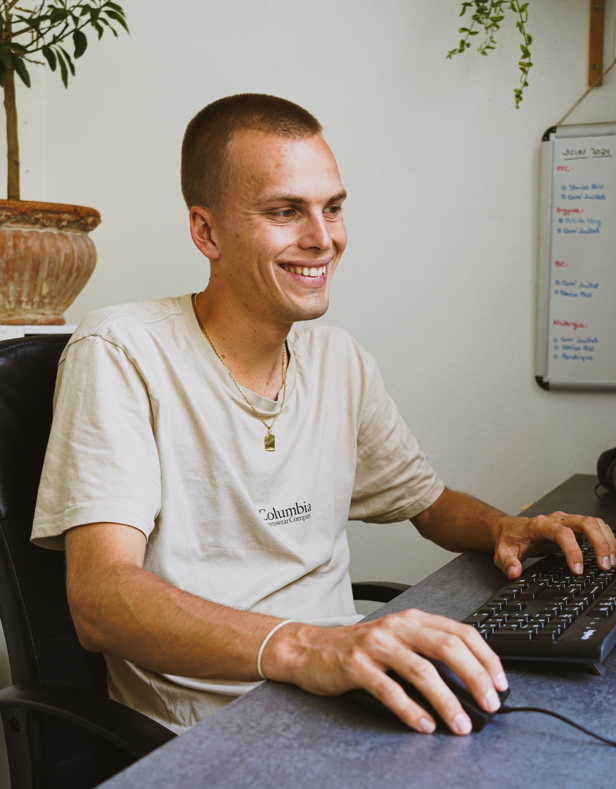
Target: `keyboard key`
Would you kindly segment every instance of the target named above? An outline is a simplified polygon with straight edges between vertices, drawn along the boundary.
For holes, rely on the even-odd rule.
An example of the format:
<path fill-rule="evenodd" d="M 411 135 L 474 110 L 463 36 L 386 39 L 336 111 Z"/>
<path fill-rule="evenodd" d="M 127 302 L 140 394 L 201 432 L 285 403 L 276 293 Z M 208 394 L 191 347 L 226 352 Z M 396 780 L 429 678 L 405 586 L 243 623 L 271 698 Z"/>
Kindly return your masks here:
<path fill-rule="evenodd" d="M 553 621 L 548 625 L 544 628 L 542 632 L 553 632 L 559 635 L 563 632 L 565 628 L 562 623 Z"/>
<path fill-rule="evenodd" d="M 567 591 L 573 594 L 574 598 L 584 587 L 584 583 L 575 583 L 567 587 Z"/>
<path fill-rule="evenodd" d="M 514 625 L 519 626 L 525 624 L 529 621 L 529 616 L 525 614 L 519 614 L 511 617 L 508 621 L 507 625 Z"/>
<path fill-rule="evenodd" d="M 482 611 L 481 612 L 477 612 L 467 617 L 463 620 L 463 623 L 472 624 L 478 625 L 485 620 L 491 615 L 487 613 Z"/>
<path fill-rule="evenodd" d="M 522 628 L 511 632 L 501 629 L 488 639 L 488 642 L 497 644 L 501 639 L 513 639 L 517 641 L 530 641 L 536 635 L 530 628 Z"/>
<path fill-rule="evenodd" d="M 542 641 L 551 642 L 556 641 L 559 636 L 558 632 L 545 629 L 539 633 L 535 636 L 534 640 L 538 641 Z"/>
<path fill-rule="evenodd" d="M 498 613 L 503 608 L 502 604 L 496 604 L 491 601 L 481 610 L 482 614 L 484 611 L 486 614 L 491 615 Z"/>
<path fill-rule="evenodd" d="M 542 589 L 538 595 L 537 594 L 537 599 L 544 601 L 550 601 L 560 599 L 563 595 L 563 590 L 556 588 L 551 588 L 547 587 Z"/>
<path fill-rule="evenodd" d="M 511 612 L 522 611 L 527 607 L 525 603 L 516 601 L 515 602 L 509 603 L 503 610 L 507 612 Z"/>
<path fill-rule="evenodd" d="M 509 601 L 516 599 L 522 591 L 522 588 L 518 587 L 516 588 L 508 589 L 506 592 L 507 597 L 511 600 Z"/>
<path fill-rule="evenodd" d="M 542 582 L 540 583 L 535 583 L 533 584 L 521 593 L 518 599 L 523 600 L 532 600 L 536 599 L 539 595 L 547 586 L 546 582 Z"/>

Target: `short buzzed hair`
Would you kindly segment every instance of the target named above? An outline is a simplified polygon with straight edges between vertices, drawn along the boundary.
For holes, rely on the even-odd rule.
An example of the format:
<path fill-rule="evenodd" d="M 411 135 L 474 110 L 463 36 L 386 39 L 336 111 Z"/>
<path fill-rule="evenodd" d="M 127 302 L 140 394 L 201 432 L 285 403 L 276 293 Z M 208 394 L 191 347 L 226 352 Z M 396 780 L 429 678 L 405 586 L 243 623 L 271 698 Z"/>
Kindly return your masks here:
<path fill-rule="evenodd" d="M 188 124 L 182 144 L 181 171 L 181 184 L 183 196 L 188 208 L 199 206 L 207 208 L 219 208 L 223 203 L 230 172 L 229 150 L 232 139 L 237 133 L 246 131 L 263 132 L 296 139 L 303 139 L 322 133 L 322 126 L 316 118 L 300 106 L 287 100 L 266 94 L 239 94 L 220 99 L 206 106 Z"/>

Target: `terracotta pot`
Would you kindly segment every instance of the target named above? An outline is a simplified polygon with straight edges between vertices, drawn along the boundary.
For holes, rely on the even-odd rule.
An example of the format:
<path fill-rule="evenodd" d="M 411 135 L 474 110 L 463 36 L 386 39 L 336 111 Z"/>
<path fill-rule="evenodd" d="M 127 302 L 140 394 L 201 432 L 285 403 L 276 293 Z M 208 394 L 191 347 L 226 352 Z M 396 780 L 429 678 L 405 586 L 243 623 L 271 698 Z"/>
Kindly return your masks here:
<path fill-rule="evenodd" d="M 95 209 L 79 206 L 37 202 L 0 200 L 0 324 L 28 324 L 61 325 L 65 323 L 63 313 L 73 302 L 88 281 L 96 265 L 96 248 L 87 234 L 98 226 L 101 220 L 100 214 Z"/>

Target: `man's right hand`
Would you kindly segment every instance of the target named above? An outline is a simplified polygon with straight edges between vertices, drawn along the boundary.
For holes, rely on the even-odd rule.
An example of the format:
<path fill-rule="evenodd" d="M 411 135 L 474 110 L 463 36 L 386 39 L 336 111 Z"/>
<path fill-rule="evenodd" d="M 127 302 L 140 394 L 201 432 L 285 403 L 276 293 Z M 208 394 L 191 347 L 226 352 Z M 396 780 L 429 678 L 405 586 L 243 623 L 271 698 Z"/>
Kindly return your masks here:
<path fill-rule="evenodd" d="M 496 690 L 503 691 L 509 686 L 499 658 L 473 628 L 444 617 L 411 609 L 352 626 L 327 629 L 298 623 L 290 623 L 274 634 L 266 646 L 262 658 L 263 674 L 270 679 L 295 684 L 316 695 L 337 695 L 358 687 L 365 688 L 414 730 L 425 732 L 435 731 L 435 722 L 430 715 L 406 695 L 400 686 L 384 672 L 392 668 L 418 688 L 455 734 L 467 734 L 472 730 L 471 722 L 456 697 L 443 681 L 428 658 L 439 660 L 448 665 L 467 686 L 481 707 L 488 712 L 495 712 L 501 706 Z"/>

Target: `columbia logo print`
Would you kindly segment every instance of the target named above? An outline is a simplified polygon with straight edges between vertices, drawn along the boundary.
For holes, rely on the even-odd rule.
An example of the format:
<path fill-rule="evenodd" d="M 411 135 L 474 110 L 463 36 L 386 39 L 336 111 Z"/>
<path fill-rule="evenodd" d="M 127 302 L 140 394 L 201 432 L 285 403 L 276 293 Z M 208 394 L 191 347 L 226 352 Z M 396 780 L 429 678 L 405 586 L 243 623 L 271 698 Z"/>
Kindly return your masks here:
<path fill-rule="evenodd" d="M 274 507 L 268 511 L 263 508 L 258 511 L 266 522 L 277 522 L 281 521 L 288 522 L 292 522 L 296 520 L 308 520 L 311 516 L 311 504 L 304 501 L 303 504 L 296 502 L 293 506 L 283 509 L 277 509 Z"/>

